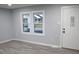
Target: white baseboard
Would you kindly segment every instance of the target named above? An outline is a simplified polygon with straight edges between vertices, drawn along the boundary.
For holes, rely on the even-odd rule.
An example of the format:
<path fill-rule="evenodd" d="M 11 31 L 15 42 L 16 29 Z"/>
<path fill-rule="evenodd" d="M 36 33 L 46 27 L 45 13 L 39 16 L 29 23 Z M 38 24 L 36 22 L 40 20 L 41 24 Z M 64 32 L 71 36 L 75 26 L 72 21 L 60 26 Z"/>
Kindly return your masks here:
<path fill-rule="evenodd" d="M 47 46 L 49 46 L 53 48 L 61 48 L 61 46 L 54 45 L 42 43 L 30 41 L 21 39 L 10 39 L 12 40 L 16 40 L 20 41 L 27 42 L 40 45 Z"/>
<path fill-rule="evenodd" d="M 26 40 L 18 39 L 9 39 L 7 40 L 1 41 L 0 44 L 8 42 L 12 40 L 16 40 L 20 41 L 27 42 L 40 45 L 47 46 L 49 46 L 53 48 L 61 48 L 61 46 L 54 45 L 42 43 L 30 41 Z"/>
<path fill-rule="evenodd" d="M 0 44 L 5 43 L 11 41 L 9 38 L 8 40 L 6 40 L 0 41 Z"/>

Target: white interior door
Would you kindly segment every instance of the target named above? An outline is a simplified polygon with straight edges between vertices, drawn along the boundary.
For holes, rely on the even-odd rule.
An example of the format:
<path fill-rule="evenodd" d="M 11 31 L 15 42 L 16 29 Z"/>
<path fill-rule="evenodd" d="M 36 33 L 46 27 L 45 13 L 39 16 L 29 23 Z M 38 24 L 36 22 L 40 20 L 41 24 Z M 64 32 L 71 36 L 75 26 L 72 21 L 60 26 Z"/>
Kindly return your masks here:
<path fill-rule="evenodd" d="M 75 49 L 79 50 L 79 7 L 65 7 L 67 8 L 62 8 L 62 32 L 63 46 L 65 48 Z"/>

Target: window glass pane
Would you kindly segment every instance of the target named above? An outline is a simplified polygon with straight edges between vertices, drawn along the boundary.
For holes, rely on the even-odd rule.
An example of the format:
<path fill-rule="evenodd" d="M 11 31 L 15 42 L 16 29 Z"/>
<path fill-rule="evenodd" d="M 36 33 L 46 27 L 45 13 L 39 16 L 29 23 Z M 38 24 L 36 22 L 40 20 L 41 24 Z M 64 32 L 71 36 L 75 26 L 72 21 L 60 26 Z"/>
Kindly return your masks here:
<path fill-rule="evenodd" d="M 22 14 L 23 26 L 23 32 L 30 32 L 29 24 L 28 20 L 29 22 L 29 14 Z"/>
<path fill-rule="evenodd" d="M 43 13 L 41 12 L 34 12 L 33 15 L 34 28 L 34 32 L 37 33 L 43 33 Z"/>

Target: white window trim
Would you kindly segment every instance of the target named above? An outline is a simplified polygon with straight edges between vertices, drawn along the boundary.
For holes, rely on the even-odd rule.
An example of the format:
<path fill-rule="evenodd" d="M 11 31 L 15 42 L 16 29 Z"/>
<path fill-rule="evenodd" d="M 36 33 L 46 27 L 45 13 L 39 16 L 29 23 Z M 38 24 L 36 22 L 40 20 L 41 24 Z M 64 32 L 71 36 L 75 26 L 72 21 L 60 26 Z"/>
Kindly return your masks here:
<path fill-rule="evenodd" d="M 31 34 L 31 29 L 30 27 L 30 32 L 23 32 L 23 23 L 22 14 L 29 14 L 30 16 L 30 20 L 31 18 L 31 12 L 20 12 L 20 17 L 21 21 L 20 19 L 21 25 L 21 33 L 24 34 Z"/>
<path fill-rule="evenodd" d="M 32 11 L 32 20 L 33 20 L 33 14 L 34 12 L 43 12 L 43 15 L 44 17 L 43 17 L 43 33 L 42 34 L 41 33 L 33 33 L 34 35 L 41 35 L 41 36 L 44 36 L 45 35 L 45 11 L 44 10 L 41 10 L 41 11 Z M 33 26 L 33 27 L 35 27 Z M 33 29 L 34 30 L 34 28 Z M 34 24 L 33 24 L 34 25 Z"/>
<path fill-rule="evenodd" d="M 45 36 L 45 11 L 43 10 L 39 11 L 35 11 L 25 12 L 20 12 L 20 22 L 21 26 L 20 24 L 21 28 L 21 33 L 24 34 L 30 34 L 34 35 Z M 44 15 L 43 20 L 43 33 L 34 33 L 34 29 L 33 18 L 33 13 L 35 12 L 43 12 L 43 17 Z M 32 20 L 31 23 L 32 21 L 31 25 L 30 32 L 23 32 L 23 23 L 22 14 L 26 14 L 29 13 L 30 15 L 30 19 Z"/>

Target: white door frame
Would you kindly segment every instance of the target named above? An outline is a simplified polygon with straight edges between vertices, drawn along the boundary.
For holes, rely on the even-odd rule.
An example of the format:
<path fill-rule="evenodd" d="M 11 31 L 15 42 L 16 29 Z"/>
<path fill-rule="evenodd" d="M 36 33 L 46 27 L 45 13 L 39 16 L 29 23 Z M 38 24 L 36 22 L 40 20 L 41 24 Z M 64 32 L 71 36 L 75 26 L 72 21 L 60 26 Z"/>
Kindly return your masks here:
<path fill-rule="evenodd" d="M 63 8 L 67 8 L 78 7 L 79 9 L 79 6 L 65 6 L 61 7 L 61 24 L 60 35 L 60 47 L 63 48 L 63 35 L 62 30 L 63 26 L 62 21 L 63 23 L 62 19 L 63 21 L 62 16 L 62 10 Z M 64 48 L 65 48 L 65 47 L 64 46 Z"/>

